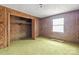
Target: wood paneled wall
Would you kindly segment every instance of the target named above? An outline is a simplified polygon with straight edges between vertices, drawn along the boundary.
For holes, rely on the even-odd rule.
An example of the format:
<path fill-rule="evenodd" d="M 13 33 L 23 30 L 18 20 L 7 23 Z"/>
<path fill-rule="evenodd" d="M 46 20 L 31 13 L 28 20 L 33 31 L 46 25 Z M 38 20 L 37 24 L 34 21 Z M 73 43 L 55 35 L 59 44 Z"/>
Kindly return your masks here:
<path fill-rule="evenodd" d="M 7 32 L 8 34 L 7 29 L 7 17 L 6 8 L 2 7 L 0 7 L 0 48 L 3 48 L 7 46 Z"/>
<path fill-rule="evenodd" d="M 62 39 L 63 40 L 73 42 L 79 42 L 79 11 L 72 11 L 74 12 L 69 12 L 57 15 L 55 15 L 41 19 L 40 22 L 40 27 L 41 25 L 40 29 L 41 27 L 40 32 L 41 34 L 40 35 L 52 38 Z M 53 27 L 52 22 L 53 19 L 58 18 L 62 18 L 63 16 L 64 20 L 64 24 L 65 22 L 64 27 L 64 33 L 53 32 L 53 28 L 52 30 Z"/>
<path fill-rule="evenodd" d="M 38 29 L 36 29 L 36 26 L 35 26 L 36 25 L 36 20 L 38 20 L 38 18 L 34 16 L 22 12 L 24 12 L 16 11 L 17 10 L 11 9 L 12 8 L 4 7 L 4 6 L 0 6 L 0 48 L 3 48 L 6 47 L 10 45 L 10 41 L 12 40 L 10 39 L 12 36 L 11 36 L 11 33 L 10 33 L 11 31 L 10 30 L 11 30 L 11 26 L 13 26 L 13 25 L 11 25 L 11 16 L 23 17 L 23 18 L 28 18 L 32 20 L 32 33 L 31 33 L 32 34 L 32 38 L 35 39 L 37 34 L 36 33 L 37 33 Z M 17 24 L 15 27 L 18 27 L 17 29 L 20 28 Z M 26 27 L 25 26 L 23 28 Z M 23 35 L 25 34 L 23 33 Z M 23 25 L 21 26 L 22 27 Z M 24 30 L 24 29 L 21 29 Z M 37 31 L 34 30 L 37 30 Z M 26 19 L 27 20 L 27 19 Z M 16 30 L 16 29 L 15 29 Z"/>

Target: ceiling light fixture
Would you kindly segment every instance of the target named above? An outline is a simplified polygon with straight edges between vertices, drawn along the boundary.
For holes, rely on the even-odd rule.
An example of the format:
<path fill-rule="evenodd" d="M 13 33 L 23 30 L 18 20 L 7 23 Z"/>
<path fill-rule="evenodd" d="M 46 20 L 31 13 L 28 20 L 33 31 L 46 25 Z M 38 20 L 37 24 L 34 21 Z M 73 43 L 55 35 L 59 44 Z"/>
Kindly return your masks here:
<path fill-rule="evenodd" d="M 43 4 L 39 4 L 40 6 L 41 9 L 43 6 Z"/>

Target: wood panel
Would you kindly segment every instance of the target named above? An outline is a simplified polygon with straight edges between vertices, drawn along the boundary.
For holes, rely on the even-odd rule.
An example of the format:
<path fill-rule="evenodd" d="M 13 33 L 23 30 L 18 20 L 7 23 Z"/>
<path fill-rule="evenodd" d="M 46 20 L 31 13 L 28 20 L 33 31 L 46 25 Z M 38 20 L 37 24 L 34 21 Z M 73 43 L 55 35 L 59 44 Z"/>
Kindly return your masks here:
<path fill-rule="evenodd" d="M 6 8 L 0 6 L 0 48 L 3 48 L 7 46 L 7 17 Z"/>
<path fill-rule="evenodd" d="M 40 28 L 41 35 L 46 37 L 53 38 L 61 39 L 61 40 L 73 42 L 78 42 L 79 44 L 79 37 L 78 39 L 79 35 L 78 36 L 79 32 L 79 10 L 77 11 L 75 11 L 61 14 L 55 15 L 45 18 L 41 19 L 40 22 L 41 28 L 40 26 L 41 30 Z M 52 27 L 53 29 L 52 20 L 52 19 L 61 18 L 63 17 L 64 19 L 64 33 L 58 32 L 53 32 Z"/>
<path fill-rule="evenodd" d="M 11 42 L 10 37 L 11 37 L 10 32 L 10 13 L 7 13 L 7 20 L 8 18 L 7 23 L 7 33 L 8 31 L 7 36 L 7 46 L 10 46 L 10 40 Z"/>
<path fill-rule="evenodd" d="M 36 20 L 39 19 L 37 17 L 24 13 L 10 8 L 2 6 L 0 6 L 0 48 L 3 48 L 9 46 L 10 44 L 11 38 L 10 40 L 11 34 L 10 33 L 11 27 L 10 29 L 11 24 L 10 23 L 11 19 L 11 15 L 25 18 L 29 18 L 29 20 L 32 19 L 32 38 L 35 39 L 37 35 L 37 33 L 36 35 L 37 31 L 35 31 Z"/>
<path fill-rule="evenodd" d="M 36 20 L 32 19 L 32 37 L 35 41 L 36 36 L 35 38 L 35 21 Z"/>
<path fill-rule="evenodd" d="M 19 39 L 28 38 L 32 38 L 31 35 L 31 29 L 32 31 L 31 26 L 31 20 L 27 19 L 26 21 L 26 18 L 21 18 L 13 16 L 11 16 L 11 24 L 10 22 L 11 26 L 10 25 L 11 31 L 10 29 L 11 33 L 11 41 Z M 17 30 L 17 28 L 18 28 L 18 29 Z"/>

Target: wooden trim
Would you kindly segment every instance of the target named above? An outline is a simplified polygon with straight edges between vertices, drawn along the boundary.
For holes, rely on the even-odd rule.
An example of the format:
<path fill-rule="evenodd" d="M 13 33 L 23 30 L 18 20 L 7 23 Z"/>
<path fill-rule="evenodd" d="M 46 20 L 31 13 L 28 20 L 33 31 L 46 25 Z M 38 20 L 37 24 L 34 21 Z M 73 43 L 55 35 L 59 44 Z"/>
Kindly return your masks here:
<path fill-rule="evenodd" d="M 35 21 L 36 20 L 32 19 L 32 37 L 35 41 L 36 36 L 35 38 Z"/>
<path fill-rule="evenodd" d="M 8 25 L 8 35 L 7 46 L 11 45 L 10 44 L 10 13 L 6 14 L 8 15 L 8 21 L 7 19 Z"/>

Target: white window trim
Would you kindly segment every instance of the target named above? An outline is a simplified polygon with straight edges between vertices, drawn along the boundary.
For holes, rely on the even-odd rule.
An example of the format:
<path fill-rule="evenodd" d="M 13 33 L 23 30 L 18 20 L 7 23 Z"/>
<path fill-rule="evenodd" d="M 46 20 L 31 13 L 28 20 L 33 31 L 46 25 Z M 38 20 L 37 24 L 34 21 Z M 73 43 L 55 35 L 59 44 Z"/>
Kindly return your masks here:
<path fill-rule="evenodd" d="M 53 21 L 53 30 L 52 28 L 53 32 L 57 32 L 64 33 L 64 22 L 64 18 L 55 18 L 57 19 L 53 19 L 52 23 Z M 57 27 L 61 26 L 60 27 L 62 26 L 63 28 L 59 28 L 59 30 L 54 27 L 57 26 L 55 27 L 59 26 Z M 58 21 L 61 20 L 63 21 L 61 22 L 63 23 L 58 23 L 62 21 Z M 56 29 L 56 30 L 55 31 L 55 29 Z"/>

